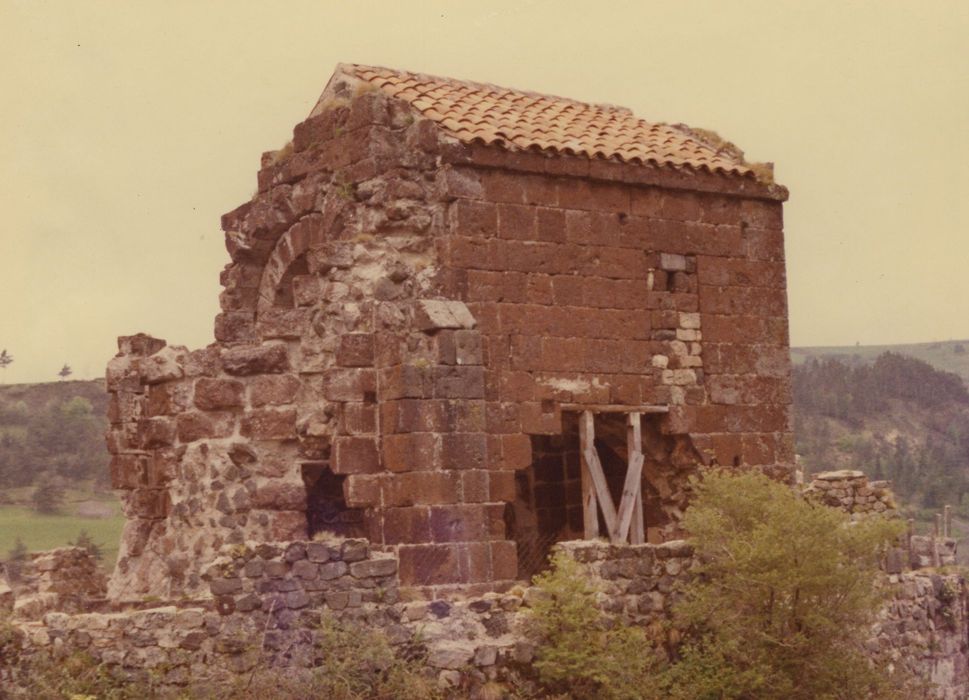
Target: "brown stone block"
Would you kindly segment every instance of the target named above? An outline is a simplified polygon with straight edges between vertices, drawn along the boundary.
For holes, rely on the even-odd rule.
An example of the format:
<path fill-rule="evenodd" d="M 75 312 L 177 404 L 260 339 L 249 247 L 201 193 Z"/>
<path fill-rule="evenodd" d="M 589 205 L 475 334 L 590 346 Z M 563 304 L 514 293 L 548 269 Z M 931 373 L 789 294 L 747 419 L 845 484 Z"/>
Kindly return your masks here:
<path fill-rule="evenodd" d="M 502 401 L 509 402 L 532 401 L 537 396 L 535 378 L 531 373 L 505 370 L 500 373 L 499 380 L 500 397 Z"/>
<path fill-rule="evenodd" d="M 344 334 L 340 339 L 340 344 L 336 355 L 337 363 L 343 367 L 373 367 L 375 354 L 374 335 L 367 333 Z"/>
<path fill-rule="evenodd" d="M 533 241 L 537 239 L 537 215 L 536 208 L 532 206 L 509 204 L 499 204 L 497 208 L 498 224 L 497 233 L 500 238 Z"/>
<path fill-rule="evenodd" d="M 489 501 L 489 472 L 481 469 L 463 471 L 460 474 L 460 502 L 465 503 L 483 503 Z"/>
<path fill-rule="evenodd" d="M 291 374 L 265 375 L 254 377 L 249 384 L 249 402 L 254 407 L 269 405 L 277 405 L 293 403 L 300 386 L 299 378 Z"/>
<path fill-rule="evenodd" d="M 335 474 L 357 474 L 378 472 L 381 468 L 379 452 L 376 439 L 356 436 L 350 437 L 340 436 L 335 439 L 332 463 L 332 469 Z"/>
<path fill-rule="evenodd" d="M 581 371 L 587 368 L 587 356 L 589 340 L 569 337 L 543 337 L 540 342 L 540 349 L 536 352 L 530 352 L 524 357 L 530 360 L 530 367 L 551 372 Z"/>
<path fill-rule="evenodd" d="M 400 581 L 402 585 L 433 585 L 451 583 L 468 583 L 468 573 L 463 548 L 456 544 L 423 544 L 421 545 L 402 545 L 398 549 Z"/>
<path fill-rule="evenodd" d="M 496 239 L 481 239 L 453 236 L 444 243 L 442 262 L 458 268 L 501 271 L 507 268 L 504 242 Z"/>
<path fill-rule="evenodd" d="M 752 260 L 783 262 L 785 258 L 783 231 L 770 229 L 747 228 L 744 232 L 743 239 L 745 255 Z"/>
<path fill-rule="evenodd" d="M 430 507 L 430 530 L 431 536 L 435 542 L 457 542 L 480 541 L 488 540 L 491 536 L 490 525 L 485 504 L 456 504 Z M 504 527 L 502 522 L 502 537 Z"/>
<path fill-rule="evenodd" d="M 468 270 L 468 302 L 522 301 L 524 298 L 505 299 L 506 289 L 504 283 L 505 275 L 501 272 L 485 270 Z"/>
<path fill-rule="evenodd" d="M 734 434 L 714 434 L 709 436 L 709 448 L 713 451 L 713 455 L 719 465 L 724 466 L 739 466 L 745 463 L 743 446 L 741 436 Z"/>
<path fill-rule="evenodd" d="M 307 522 L 305 513 L 301 511 L 270 511 L 266 513 L 269 518 L 269 537 L 274 541 L 306 540 L 307 536 Z"/>
<path fill-rule="evenodd" d="M 781 230 L 783 226 L 783 210 L 780 202 L 762 200 L 746 199 L 741 202 L 741 218 L 746 225 L 753 228 L 757 228 Z"/>
<path fill-rule="evenodd" d="M 461 474 L 447 471 L 416 471 L 397 473 L 384 481 L 382 493 L 384 506 L 433 505 L 459 502 L 462 488 Z"/>
<path fill-rule="evenodd" d="M 489 582 L 493 580 L 492 572 L 491 553 L 490 543 L 484 542 L 470 542 L 463 546 L 467 563 L 469 581 L 473 583 L 484 582 Z"/>
<path fill-rule="evenodd" d="M 502 469 L 508 469 L 513 470 L 522 469 L 530 465 L 532 461 L 532 451 L 531 440 L 527 434 L 504 434 L 499 436 L 501 446 L 500 461 L 493 459 L 492 466 L 497 466 Z M 561 419 L 559 416 L 558 425 L 558 433 L 561 433 Z"/>
<path fill-rule="evenodd" d="M 435 433 L 410 433 L 384 436 L 382 440 L 383 458 L 383 464 L 388 470 L 396 472 L 405 471 L 421 471 L 432 470 L 440 468 L 441 459 L 441 442 L 440 435 Z"/>
<path fill-rule="evenodd" d="M 585 278 L 574 275 L 555 275 L 551 279 L 553 297 L 555 304 L 561 306 L 581 306 L 583 303 L 585 284 Z"/>
<path fill-rule="evenodd" d="M 376 506 L 381 504 L 381 492 L 383 475 L 351 474 L 344 480 L 343 491 L 347 505 L 352 508 Z"/>
<path fill-rule="evenodd" d="M 445 428 L 445 405 L 443 401 L 423 399 L 403 399 L 394 401 L 384 401 L 380 403 L 381 419 L 381 431 L 385 434 L 421 432 L 442 432 Z"/>
<path fill-rule="evenodd" d="M 517 546 L 515 542 L 511 541 L 496 541 L 488 543 L 491 549 L 492 575 L 492 580 L 498 581 L 515 580 L 518 578 Z"/>
<path fill-rule="evenodd" d="M 432 541 L 428 507 L 400 507 L 398 508 L 387 508 L 383 509 L 384 531 L 384 544 L 411 544 L 426 543 Z"/>
<path fill-rule="evenodd" d="M 324 373 L 323 394 L 326 399 L 333 401 L 374 401 L 376 397 L 376 375 L 374 369 L 354 368 L 352 369 L 333 369 Z"/>
<path fill-rule="evenodd" d="M 183 365 L 186 378 L 204 376 L 214 377 L 221 373 L 222 369 L 220 353 L 218 345 L 213 343 L 213 344 L 205 348 L 189 352 L 185 357 Z"/>
<path fill-rule="evenodd" d="M 143 333 L 139 333 L 131 336 L 120 336 L 116 339 L 120 355 L 131 355 L 141 357 L 146 357 L 152 355 L 167 346 L 166 341 Z"/>
<path fill-rule="evenodd" d="M 564 210 L 553 208 L 547 208 L 543 207 L 537 209 L 536 235 L 538 240 L 542 241 L 560 243 L 566 241 L 566 214 Z"/>
<path fill-rule="evenodd" d="M 244 386 L 242 382 L 236 380 L 216 379 L 201 377 L 195 383 L 195 391 L 194 398 L 196 407 L 207 411 L 242 407 L 244 403 Z"/>
<path fill-rule="evenodd" d="M 187 443 L 202 439 L 211 439 L 228 437 L 233 433 L 235 425 L 235 416 L 230 413 L 219 413 L 191 411 L 177 415 L 176 419 L 177 427 L 177 435 L 180 442 Z"/>
<path fill-rule="evenodd" d="M 545 434 L 550 435 L 561 433 L 561 414 L 552 407 L 548 409 L 539 402 L 526 402 L 521 405 L 521 413 L 522 429 L 524 433 L 535 435 Z"/>
<path fill-rule="evenodd" d="M 524 200 L 526 204 L 539 205 L 547 207 L 557 207 L 559 203 L 557 183 L 556 179 L 540 174 L 519 175 L 524 191 Z M 543 169 L 546 161 L 544 154 L 530 153 L 514 153 L 521 169 L 538 170 Z"/>
<path fill-rule="evenodd" d="M 215 339 L 221 342 L 232 343 L 253 342 L 256 338 L 254 319 L 252 311 L 231 311 L 218 314 L 215 319 L 214 330 Z"/>
<path fill-rule="evenodd" d="M 376 433 L 377 429 L 376 412 L 376 405 L 352 402 L 342 404 L 341 421 L 341 432 L 351 435 L 370 434 Z"/>
<path fill-rule="evenodd" d="M 144 404 L 145 413 L 147 417 L 155 416 L 170 415 L 186 410 L 191 407 L 192 399 L 192 385 L 190 381 L 181 380 L 148 386 L 145 395 L 147 400 Z"/>
<path fill-rule="evenodd" d="M 435 398 L 484 398 L 484 377 L 483 368 L 475 366 L 459 367 L 438 366 L 433 368 L 434 394 Z"/>
<path fill-rule="evenodd" d="M 505 259 L 508 269 L 521 272 L 532 272 L 548 274 L 566 274 L 583 269 L 583 263 L 592 264 L 588 262 L 594 254 L 581 246 L 570 244 L 549 243 L 533 241 L 503 240 L 498 243 L 503 246 Z"/>
<path fill-rule="evenodd" d="M 497 234 L 498 220 L 497 209 L 495 205 L 488 202 L 460 199 L 452 203 L 449 209 L 450 232 L 455 235 L 470 237 L 490 238 Z"/>
<path fill-rule="evenodd" d="M 596 211 L 606 211 L 618 213 L 628 213 L 630 209 L 630 188 L 624 184 L 602 183 L 589 180 L 575 179 L 563 179 L 558 181 L 558 200 L 560 207 L 568 209 L 584 209 Z"/>
<path fill-rule="evenodd" d="M 466 469 L 486 469 L 488 458 L 487 439 L 484 433 L 446 433 L 441 436 L 441 468 L 461 470 Z"/>
<path fill-rule="evenodd" d="M 660 203 L 660 217 L 671 220 L 692 222 L 701 220 L 703 208 L 702 196 L 697 193 L 681 190 L 668 190 L 663 193 Z"/>
<path fill-rule="evenodd" d="M 701 219 L 704 223 L 738 225 L 741 223 L 741 200 L 733 197 L 728 197 L 711 194 L 701 195 Z"/>
<path fill-rule="evenodd" d="M 775 463 L 775 458 L 777 442 L 775 434 L 766 434 L 748 433 L 741 436 L 743 452 L 743 463 L 757 466 L 770 465 Z"/>
<path fill-rule="evenodd" d="M 225 372 L 234 375 L 250 375 L 286 372 L 289 368 L 289 361 L 286 345 L 282 343 L 271 343 L 258 346 L 247 346 L 230 348 L 222 351 L 222 361 Z"/>
<path fill-rule="evenodd" d="M 491 202 L 503 202 L 521 204 L 525 203 L 523 183 L 520 174 L 499 170 L 481 171 L 480 179 L 483 190 L 483 198 Z"/>
<path fill-rule="evenodd" d="M 140 488 L 131 492 L 127 505 L 126 511 L 132 517 L 151 519 L 162 519 L 168 516 L 171 505 L 171 501 L 168 491 L 164 489 L 154 489 Z"/>
<path fill-rule="evenodd" d="M 488 475 L 488 501 L 495 503 L 513 503 L 516 498 L 516 488 L 515 475 L 513 471 L 490 471 Z"/>
<path fill-rule="evenodd" d="M 487 432 L 492 433 L 515 433 L 520 432 L 521 426 L 518 405 L 515 403 L 509 403 L 494 401 L 488 401 L 485 406 L 485 423 Z"/>
<path fill-rule="evenodd" d="M 112 455 L 110 462 L 110 474 L 112 488 L 117 489 L 130 490 L 145 485 L 145 480 L 144 476 L 148 468 L 149 456 L 144 454 L 123 453 Z"/>
<path fill-rule="evenodd" d="M 526 279 L 526 302 L 532 304 L 549 305 L 553 304 L 554 300 L 551 282 L 551 276 L 543 274 L 529 274 Z"/>
<path fill-rule="evenodd" d="M 241 435 L 255 439 L 280 440 L 295 439 L 296 410 L 291 408 L 280 409 L 270 408 L 252 410 L 243 418 L 241 426 Z"/>
<path fill-rule="evenodd" d="M 433 369 L 429 367 L 412 364 L 403 364 L 381 370 L 381 400 L 388 400 L 408 398 L 433 398 L 434 392 Z"/>
<path fill-rule="evenodd" d="M 251 504 L 253 508 L 269 510 L 279 510 L 286 511 L 305 510 L 307 496 L 305 487 L 301 484 L 279 480 L 271 480 L 258 486 L 251 494 Z"/>
<path fill-rule="evenodd" d="M 138 421 L 138 444 L 141 449 L 151 449 L 171 446 L 175 438 L 175 422 L 170 418 L 166 417 L 145 418 Z"/>

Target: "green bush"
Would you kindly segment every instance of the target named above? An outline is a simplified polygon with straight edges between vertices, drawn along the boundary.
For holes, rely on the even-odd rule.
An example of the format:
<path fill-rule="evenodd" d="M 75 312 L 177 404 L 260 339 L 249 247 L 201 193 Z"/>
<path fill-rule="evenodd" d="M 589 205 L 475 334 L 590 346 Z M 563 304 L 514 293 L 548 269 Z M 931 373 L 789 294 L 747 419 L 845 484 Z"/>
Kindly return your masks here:
<path fill-rule="evenodd" d="M 789 700 L 911 697 L 890 686 L 883 669 L 873 668 L 862 648 L 881 602 L 876 583 L 880 553 L 901 533 L 901 522 L 872 517 L 851 525 L 843 512 L 811 503 L 786 486 L 757 473 L 728 474 L 716 471 L 695 482 L 695 497 L 682 522 L 695 545 L 702 564 L 673 611 L 675 624 L 689 633 L 678 660 L 663 675 L 668 697 L 680 700 L 728 699 Z"/>
<path fill-rule="evenodd" d="M 586 574 L 582 566 L 567 554 L 560 552 L 554 555 L 550 570 L 536 577 L 534 583 L 539 589 L 527 623 L 528 633 L 537 642 L 538 648 L 534 667 L 540 680 L 550 692 L 563 694 L 576 700 L 593 699 L 607 700 L 644 699 L 654 697 L 650 678 L 658 666 L 658 657 L 651 648 L 642 629 L 624 625 L 602 612 L 596 605 L 598 590 Z"/>

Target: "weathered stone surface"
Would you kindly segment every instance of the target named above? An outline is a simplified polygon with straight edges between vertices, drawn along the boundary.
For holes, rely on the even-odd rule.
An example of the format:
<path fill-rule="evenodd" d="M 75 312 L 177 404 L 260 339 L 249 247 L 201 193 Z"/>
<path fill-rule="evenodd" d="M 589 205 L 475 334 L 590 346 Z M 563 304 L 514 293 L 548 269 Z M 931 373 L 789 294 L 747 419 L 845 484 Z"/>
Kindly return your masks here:
<path fill-rule="evenodd" d="M 419 300 L 414 309 L 414 321 L 417 328 L 423 331 L 431 331 L 443 329 L 471 329 L 475 327 L 476 321 L 471 313 L 463 302 L 451 300 Z"/>
<path fill-rule="evenodd" d="M 224 369 L 227 373 L 235 375 L 247 375 L 280 373 L 289 370 L 289 359 L 285 344 L 279 343 L 271 343 L 253 347 L 245 346 L 223 350 L 221 358 Z"/>

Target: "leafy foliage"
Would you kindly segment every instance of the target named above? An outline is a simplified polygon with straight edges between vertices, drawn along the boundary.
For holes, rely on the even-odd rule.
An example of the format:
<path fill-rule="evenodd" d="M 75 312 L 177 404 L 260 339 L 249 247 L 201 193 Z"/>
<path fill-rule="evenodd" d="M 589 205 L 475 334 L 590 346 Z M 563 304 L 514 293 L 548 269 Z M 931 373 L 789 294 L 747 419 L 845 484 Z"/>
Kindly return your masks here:
<path fill-rule="evenodd" d="M 551 569 L 535 578 L 539 593 L 533 605 L 528 627 L 530 635 L 539 643 L 534 667 L 543 683 L 551 692 L 564 693 L 577 700 L 600 698 L 604 700 L 637 699 L 649 698 L 655 684 L 649 679 L 658 666 L 658 659 L 652 651 L 642 629 L 619 624 L 600 611 L 596 604 L 598 591 L 579 564 L 567 554 L 560 552 L 553 557 Z"/>
<path fill-rule="evenodd" d="M 791 489 L 755 472 L 732 475 L 714 471 L 695 483 L 695 499 L 682 522 L 692 538 L 702 565 L 696 578 L 685 588 L 682 599 L 675 607 L 675 623 L 689 633 L 680 659 L 667 671 L 668 697 L 683 700 L 743 698 L 790 700 L 905 697 L 889 688 L 880 670 L 870 666 L 863 649 L 866 633 L 881 602 L 875 584 L 879 554 L 902 531 L 900 522 L 875 517 L 851 525 L 842 512 L 808 502 Z"/>
<path fill-rule="evenodd" d="M 70 546 L 85 548 L 93 558 L 99 562 L 103 560 L 104 553 L 103 546 L 96 543 L 86 530 L 82 529 L 75 540 L 69 543 Z"/>
<path fill-rule="evenodd" d="M 969 461 L 969 393 L 957 375 L 936 370 L 920 360 L 885 352 L 871 364 L 849 363 L 841 359 L 812 360 L 793 370 L 797 449 L 809 471 L 817 471 L 835 468 L 857 468 L 874 478 L 892 480 L 896 491 L 905 501 L 929 507 L 937 507 L 969 496 L 969 474 L 964 467 Z M 855 433 L 838 437 L 835 433 L 846 430 Z M 895 425 L 901 430 L 888 435 Z"/>
<path fill-rule="evenodd" d="M 63 504 L 64 498 L 64 490 L 58 478 L 48 473 L 44 473 L 38 478 L 36 487 L 32 493 L 31 500 L 33 507 L 38 513 L 45 514 L 57 513 Z"/>
<path fill-rule="evenodd" d="M 34 484 L 41 474 L 49 472 L 70 481 L 94 480 L 105 484 L 108 478 L 107 459 L 103 437 L 106 424 L 102 406 L 96 411 L 91 401 L 86 398 L 68 394 L 67 398 L 50 400 L 36 408 L 23 401 L 0 401 L 0 488 L 14 488 Z"/>

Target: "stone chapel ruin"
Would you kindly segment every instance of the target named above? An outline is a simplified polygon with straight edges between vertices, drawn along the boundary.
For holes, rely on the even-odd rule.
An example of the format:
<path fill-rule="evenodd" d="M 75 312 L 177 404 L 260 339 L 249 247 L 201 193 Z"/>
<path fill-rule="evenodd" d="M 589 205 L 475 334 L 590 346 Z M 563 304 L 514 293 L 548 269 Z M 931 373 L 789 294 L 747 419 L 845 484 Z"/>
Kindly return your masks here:
<path fill-rule="evenodd" d="M 202 571 L 225 545 L 310 539 L 319 532 L 362 538 L 397 557 L 401 585 L 487 589 L 531 576 L 555 541 L 606 537 L 614 542 L 659 543 L 676 538 L 689 474 L 710 463 L 767 469 L 784 478 L 793 470 L 782 207 L 788 191 L 772 181 L 769 166 L 747 164 L 739 150 L 709 132 L 639 120 L 628 109 L 368 66 L 340 65 L 289 145 L 263 155 L 256 194 L 222 219 L 228 253 L 213 345 L 192 351 L 143 335 L 119 339 L 120 353 L 108 365 L 113 486 L 121 490 L 128 520 L 108 595 L 116 600 L 202 594 Z"/>

